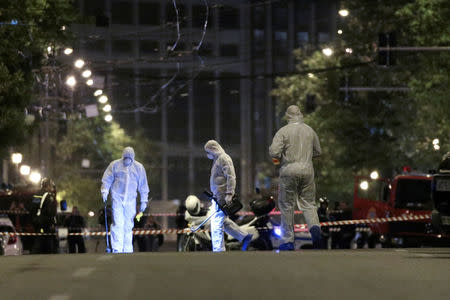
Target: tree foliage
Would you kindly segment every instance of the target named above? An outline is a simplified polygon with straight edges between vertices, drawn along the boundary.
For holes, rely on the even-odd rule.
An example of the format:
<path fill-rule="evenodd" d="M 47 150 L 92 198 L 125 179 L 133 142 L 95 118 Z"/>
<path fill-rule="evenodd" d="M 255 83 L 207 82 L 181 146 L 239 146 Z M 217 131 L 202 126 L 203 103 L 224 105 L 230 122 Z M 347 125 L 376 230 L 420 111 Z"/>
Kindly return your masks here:
<path fill-rule="evenodd" d="M 297 104 L 305 111 L 305 100 L 308 94 L 315 95 L 317 110 L 305 116 L 305 121 L 317 131 L 323 148 L 324 155 L 317 164 L 318 185 L 319 193 L 343 200 L 351 199 L 353 174 L 368 175 L 370 171 L 376 169 L 388 178 L 403 165 L 410 165 L 417 170 L 426 171 L 436 167 L 442 154 L 449 150 L 450 114 L 449 96 L 449 52 L 416 52 L 394 53 L 396 64 L 388 67 L 379 65 L 377 46 L 379 33 L 396 31 L 398 46 L 448 46 L 450 37 L 449 27 L 444 24 L 449 20 L 449 9 L 446 1 L 436 0 L 392 1 L 347 0 L 340 5 L 350 10 L 350 17 L 340 19 L 343 33 L 333 44 L 327 45 L 335 51 L 327 58 L 320 49 L 312 50 L 308 47 L 294 51 L 298 61 L 297 74 L 276 79 L 277 88 L 273 91 L 280 113 L 289 105 Z M 410 87 L 410 92 L 352 92 L 338 89 L 345 87 Z M 440 139 L 441 151 L 434 151 L 432 141 L 435 137 Z"/>
<path fill-rule="evenodd" d="M 32 100 L 35 81 L 33 70 L 38 70 L 47 63 L 46 51 L 48 46 L 57 47 L 65 44 L 71 37 L 69 33 L 61 28 L 73 22 L 76 17 L 72 4 L 70 0 L 2 0 L 0 4 L 0 57 L 0 135 L 2 139 L 0 146 L 0 156 L 4 156 L 9 148 L 24 142 L 24 138 L 28 129 L 24 122 L 25 115 L 24 111 L 26 107 Z"/>

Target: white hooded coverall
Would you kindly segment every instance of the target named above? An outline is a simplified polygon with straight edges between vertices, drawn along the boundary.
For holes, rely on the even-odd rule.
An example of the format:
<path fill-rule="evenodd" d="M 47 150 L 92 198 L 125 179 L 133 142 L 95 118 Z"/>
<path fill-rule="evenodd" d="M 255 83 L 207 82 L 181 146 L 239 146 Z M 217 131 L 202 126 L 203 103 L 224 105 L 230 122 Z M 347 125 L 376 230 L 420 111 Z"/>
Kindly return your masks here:
<path fill-rule="evenodd" d="M 280 160 L 281 164 L 279 183 L 279 194 L 278 203 L 281 213 L 282 243 L 294 243 L 294 219 L 295 203 L 297 202 L 298 207 L 302 210 L 309 229 L 313 226 L 320 226 L 315 201 L 315 191 L 314 172 L 312 158 L 321 155 L 321 149 L 318 137 L 314 130 L 303 122 L 302 114 L 297 106 L 290 106 L 286 113 L 288 124 L 280 129 L 275 135 L 269 151 L 271 157 Z"/>
<path fill-rule="evenodd" d="M 149 189 L 147 179 L 146 172 L 142 164 L 136 161 L 134 151 L 132 147 L 126 147 L 123 152 L 122 159 L 115 160 L 109 164 L 103 175 L 101 191 L 103 199 L 107 199 L 108 194 L 111 189 L 113 222 L 111 226 L 111 245 L 114 253 L 133 253 L 132 236 L 132 231 L 134 224 L 134 220 L 136 213 L 136 203 L 137 191 L 139 191 L 141 202 L 141 211 L 144 211 L 147 205 Z M 124 158 L 131 158 L 132 162 L 129 166 L 125 166 L 124 162 Z"/>
<path fill-rule="evenodd" d="M 204 150 L 214 155 L 210 179 L 210 189 L 219 202 L 225 203 L 225 195 L 234 195 L 236 184 L 236 177 L 233 163 L 231 158 L 216 141 L 210 140 L 205 145 Z M 225 251 L 224 234 L 224 229 L 225 232 L 241 242 L 249 234 L 244 231 L 221 211 L 216 203 L 213 200 L 208 215 L 218 211 L 211 219 L 211 235 L 213 250 L 215 252 Z"/>

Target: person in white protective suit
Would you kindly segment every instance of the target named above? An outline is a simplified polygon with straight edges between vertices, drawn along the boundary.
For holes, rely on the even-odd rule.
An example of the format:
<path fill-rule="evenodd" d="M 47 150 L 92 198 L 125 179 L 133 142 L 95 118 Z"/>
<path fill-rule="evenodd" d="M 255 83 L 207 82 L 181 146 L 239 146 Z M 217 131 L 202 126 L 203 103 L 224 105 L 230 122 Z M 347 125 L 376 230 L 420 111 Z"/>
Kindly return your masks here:
<path fill-rule="evenodd" d="M 127 146 L 123 151 L 122 158 L 112 161 L 103 174 L 101 192 L 104 202 L 106 202 L 108 197 L 109 192 L 111 189 L 113 223 L 111 226 L 111 244 L 113 253 L 133 253 L 132 236 L 132 231 L 136 214 L 136 203 L 137 191 L 139 191 L 140 197 L 140 211 L 137 217 L 140 217 L 147 207 L 149 190 L 146 173 L 143 165 L 135 160 L 135 154 L 133 148 Z"/>
<path fill-rule="evenodd" d="M 302 210 L 312 237 L 314 248 L 320 248 L 321 232 L 315 201 L 315 190 L 314 171 L 312 158 L 321 155 L 321 149 L 318 137 L 314 130 L 303 122 L 303 116 L 298 106 L 293 105 L 288 107 L 285 116 L 288 120 L 288 124 L 280 129 L 274 136 L 269 152 L 274 164 L 281 164 L 279 182 L 279 196 L 278 203 L 281 213 L 282 243 L 279 248 L 281 250 L 294 250 L 294 220 L 295 202 L 299 207 Z"/>
<path fill-rule="evenodd" d="M 209 159 L 213 160 L 210 179 L 210 189 L 216 199 L 222 203 L 227 203 L 231 201 L 235 193 L 236 181 L 236 177 L 233 163 L 231 158 L 216 141 L 210 140 L 205 144 L 204 148 Z M 213 200 L 209 214 L 217 212 L 211 219 L 211 235 L 213 250 L 215 252 L 225 251 L 224 234 L 224 230 L 230 235 L 242 243 L 242 250 L 246 251 L 252 239 L 253 235 L 246 233 L 235 223 L 224 214 Z"/>

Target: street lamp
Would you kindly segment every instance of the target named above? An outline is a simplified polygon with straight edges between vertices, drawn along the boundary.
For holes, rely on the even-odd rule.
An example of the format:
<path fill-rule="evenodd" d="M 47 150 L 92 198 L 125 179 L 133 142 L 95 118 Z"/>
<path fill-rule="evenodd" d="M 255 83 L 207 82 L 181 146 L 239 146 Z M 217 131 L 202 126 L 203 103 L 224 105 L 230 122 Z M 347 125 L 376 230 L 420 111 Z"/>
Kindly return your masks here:
<path fill-rule="evenodd" d="M 322 51 L 324 55 L 329 56 L 331 56 L 333 54 L 333 50 L 330 48 L 324 48 Z"/>
<path fill-rule="evenodd" d="M 92 86 L 93 84 L 93 80 L 92 79 L 88 79 L 86 82 L 86 83 L 88 86 Z"/>
<path fill-rule="evenodd" d="M 346 48 L 345 51 L 346 53 L 350 54 L 354 51 L 350 48 Z"/>
<path fill-rule="evenodd" d="M 14 153 L 11 155 L 11 159 L 13 163 L 17 165 L 21 163 L 23 157 L 21 153 Z"/>
<path fill-rule="evenodd" d="M 92 72 L 88 69 L 84 71 L 83 70 L 82 76 L 85 78 L 89 78 L 91 76 Z"/>
<path fill-rule="evenodd" d="M 41 178 L 41 174 L 39 172 L 35 171 L 34 171 L 30 174 L 29 178 L 32 183 L 37 184 L 40 182 Z"/>
<path fill-rule="evenodd" d="M 103 96 L 100 96 L 98 100 L 99 100 L 99 102 L 103 104 L 107 102 L 108 101 L 108 97 L 105 95 L 101 95 Z"/>
<path fill-rule="evenodd" d="M 95 97 L 102 95 L 103 91 L 100 89 L 99 89 L 95 91 L 94 94 Z"/>
<path fill-rule="evenodd" d="M 310 78 L 314 78 L 314 74 L 313 73 L 309 73 L 306 75 Z"/>
<path fill-rule="evenodd" d="M 103 107 L 103 111 L 108 112 L 110 112 L 112 108 L 111 109 L 111 105 L 107 104 Z"/>
<path fill-rule="evenodd" d="M 440 142 L 438 138 L 436 138 L 432 141 L 433 145 L 436 145 L 440 143 L 438 142 Z"/>
<path fill-rule="evenodd" d="M 340 28 L 337 32 L 340 36 L 343 32 Z"/>
<path fill-rule="evenodd" d="M 345 17 L 347 17 L 349 15 L 349 11 L 346 9 L 340 9 L 342 10 L 338 10 L 340 11 L 338 12 L 340 16 Z"/>
<path fill-rule="evenodd" d="M 441 149 L 440 148 L 439 144 L 435 144 L 433 147 L 435 148 L 433 149 L 437 151 Z"/>
<path fill-rule="evenodd" d="M 64 53 L 65 55 L 69 55 L 73 53 L 73 49 L 71 48 L 65 48 Z"/>
<path fill-rule="evenodd" d="M 362 181 L 360 184 L 360 188 L 363 190 L 367 190 L 369 186 L 369 185 L 368 181 Z"/>
<path fill-rule="evenodd" d="M 30 172 L 31 170 L 30 166 L 26 165 L 22 165 L 20 168 L 20 174 L 24 176 L 26 176 L 30 175 Z"/>
<path fill-rule="evenodd" d="M 88 213 L 89 217 L 94 217 L 95 215 L 96 214 L 92 211 L 88 211 L 90 212 Z"/>
<path fill-rule="evenodd" d="M 84 60 L 80 59 L 79 59 L 77 60 L 76 60 L 74 64 L 76 68 L 77 68 L 81 69 L 85 64 Z"/>
<path fill-rule="evenodd" d="M 372 171 L 370 175 L 371 179 L 375 180 L 379 178 L 379 173 L 376 171 Z"/>
<path fill-rule="evenodd" d="M 111 122 L 112 120 L 112 116 L 113 115 L 109 114 L 107 115 L 106 115 L 104 119 L 105 119 L 106 122 Z"/>
<path fill-rule="evenodd" d="M 74 87 L 76 84 L 76 80 L 74 76 L 69 76 L 66 81 L 66 84 L 71 87 Z"/>

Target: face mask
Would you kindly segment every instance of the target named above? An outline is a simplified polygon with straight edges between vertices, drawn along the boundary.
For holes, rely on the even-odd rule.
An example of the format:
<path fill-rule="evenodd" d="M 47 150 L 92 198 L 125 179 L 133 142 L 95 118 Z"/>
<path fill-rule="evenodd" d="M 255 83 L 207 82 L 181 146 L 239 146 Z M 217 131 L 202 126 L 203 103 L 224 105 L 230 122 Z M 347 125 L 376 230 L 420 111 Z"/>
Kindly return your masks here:
<path fill-rule="evenodd" d="M 213 154 L 209 153 L 207 153 L 207 157 L 212 160 L 214 159 L 214 158 Z"/>
<path fill-rule="evenodd" d="M 132 161 L 132 159 L 130 158 L 124 158 L 123 161 L 125 166 L 127 166 L 131 165 Z"/>

